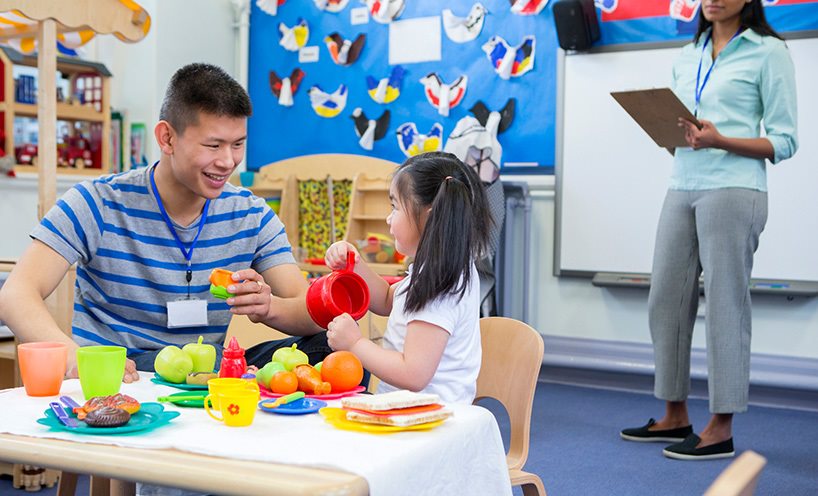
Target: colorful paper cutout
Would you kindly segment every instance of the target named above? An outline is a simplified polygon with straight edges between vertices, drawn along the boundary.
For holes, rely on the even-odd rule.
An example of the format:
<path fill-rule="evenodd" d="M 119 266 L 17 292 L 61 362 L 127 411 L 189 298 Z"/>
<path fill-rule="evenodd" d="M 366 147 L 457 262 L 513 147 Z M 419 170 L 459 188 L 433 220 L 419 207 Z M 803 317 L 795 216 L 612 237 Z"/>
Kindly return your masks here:
<path fill-rule="evenodd" d="M 400 97 L 401 83 L 406 72 L 399 64 L 393 68 L 389 77 L 378 80 L 371 76 L 366 77 L 368 93 L 375 102 L 383 104 L 388 104 Z"/>
<path fill-rule="evenodd" d="M 309 26 L 306 20 L 302 18 L 298 18 L 296 24 L 290 28 L 283 23 L 279 23 L 279 31 L 280 39 L 279 44 L 285 49 L 289 51 L 297 51 L 304 46 L 305 46 L 309 38 Z"/>
<path fill-rule="evenodd" d="M 432 106 L 438 109 L 438 113 L 443 116 L 448 116 L 450 109 L 458 105 L 462 100 L 467 88 L 468 79 L 468 75 L 462 75 L 450 85 L 443 83 L 439 76 L 435 73 L 430 73 L 419 81 L 424 85 L 426 98 Z"/>
<path fill-rule="evenodd" d="M 390 111 L 386 109 L 379 118 L 374 120 L 368 119 L 360 107 L 354 110 L 352 116 L 354 123 L 356 133 L 359 138 L 359 145 L 366 150 L 372 150 L 374 146 L 374 141 L 382 139 L 386 135 L 390 122 Z"/>
<path fill-rule="evenodd" d="M 479 101 L 472 107 L 471 111 L 475 117 L 467 116 L 459 120 L 446 143 L 444 151 L 454 154 L 466 164 L 474 169 L 483 182 L 492 183 L 499 177 L 502 152 L 502 147 L 497 138 L 498 133 L 505 131 L 513 121 L 516 103 L 514 99 L 509 99 L 501 111 L 489 111 L 485 105 Z"/>
<path fill-rule="evenodd" d="M 692 21 L 699 9 L 700 1 L 698 0 L 673 0 L 670 6 L 670 17 L 674 19 L 686 22 Z"/>
<path fill-rule="evenodd" d="M 339 33 L 335 32 L 326 37 L 324 40 L 329 51 L 332 59 L 337 65 L 347 66 L 357 61 L 364 46 L 366 39 L 366 34 L 361 33 L 357 37 L 354 42 L 343 39 Z"/>
<path fill-rule="evenodd" d="M 277 10 L 280 5 L 284 4 L 286 0 L 256 0 L 256 4 L 259 8 L 259 9 L 268 14 L 273 16 L 277 15 Z"/>
<path fill-rule="evenodd" d="M 366 4 L 371 17 L 377 22 L 384 24 L 389 23 L 401 14 L 405 6 L 405 0 L 366 0 Z"/>
<path fill-rule="evenodd" d="M 282 78 L 277 75 L 275 71 L 270 71 L 269 77 L 271 90 L 278 99 L 278 103 L 283 106 L 293 106 L 293 97 L 304 77 L 305 73 L 299 68 L 294 68 L 290 76 Z"/>
<path fill-rule="evenodd" d="M 330 94 L 323 91 L 319 85 L 313 85 L 308 91 L 312 107 L 316 114 L 322 117 L 329 118 L 335 117 L 343 111 L 346 105 L 348 93 L 346 85 L 341 84 L 337 90 Z"/>
<path fill-rule="evenodd" d="M 442 140 L 443 126 L 439 123 L 435 123 L 427 134 L 419 134 L 415 122 L 408 122 L 399 126 L 396 133 L 399 147 L 406 156 L 411 157 L 423 153 L 435 151 L 440 151 L 442 147 Z"/>
<path fill-rule="evenodd" d="M 510 0 L 511 4 L 510 10 L 514 14 L 526 16 L 527 15 L 535 15 L 540 13 L 547 4 L 549 0 Z"/>
<path fill-rule="evenodd" d="M 502 37 L 495 35 L 484 44 L 482 48 L 494 68 L 496 73 L 503 79 L 508 79 L 511 77 L 519 77 L 531 70 L 534 66 L 535 46 L 535 37 L 532 35 L 526 36 L 518 47 L 510 47 L 506 41 Z"/>
<path fill-rule="evenodd" d="M 616 10 L 618 4 L 618 0 L 595 0 L 595 7 L 599 8 L 602 12 L 607 13 L 611 13 Z"/>
<path fill-rule="evenodd" d="M 447 37 L 451 40 L 457 43 L 465 43 L 473 40 L 479 35 L 482 30 L 485 18 L 488 12 L 484 6 L 478 2 L 473 5 L 467 17 L 456 17 L 450 9 L 446 9 L 442 11 L 443 24 Z"/>
<path fill-rule="evenodd" d="M 314 0 L 314 3 L 317 8 L 324 11 L 332 13 L 337 13 L 344 9 L 350 0 Z"/>

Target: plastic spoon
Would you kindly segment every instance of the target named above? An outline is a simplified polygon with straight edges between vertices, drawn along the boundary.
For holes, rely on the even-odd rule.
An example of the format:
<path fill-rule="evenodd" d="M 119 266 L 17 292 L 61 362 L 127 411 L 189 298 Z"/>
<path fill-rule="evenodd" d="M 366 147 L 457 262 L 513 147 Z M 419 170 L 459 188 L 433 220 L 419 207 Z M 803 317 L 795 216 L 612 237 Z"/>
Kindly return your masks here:
<path fill-rule="evenodd" d="M 272 402 L 265 402 L 261 404 L 264 408 L 268 408 L 272 409 L 291 402 L 305 397 L 305 392 L 301 391 L 296 391 L 296 392 L 285 395 L 278 398 Z"/>
<path fill-rule="evenodd" d="M 158 397 L 157 400 L 159 402 L 168 402 L 173 403 L 186 401 L 199 400 L 204 400 L 204 395 L 180 395 L 178 396 L 166 396 Z"/>

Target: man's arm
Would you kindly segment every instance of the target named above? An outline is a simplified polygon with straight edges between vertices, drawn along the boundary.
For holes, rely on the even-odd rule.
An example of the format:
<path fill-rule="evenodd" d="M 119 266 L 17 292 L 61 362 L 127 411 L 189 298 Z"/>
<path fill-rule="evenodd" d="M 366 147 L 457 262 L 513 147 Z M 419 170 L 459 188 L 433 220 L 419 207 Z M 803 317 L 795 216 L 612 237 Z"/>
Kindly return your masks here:
<path fill-rule="evenodd" d="M 58 325 L 48 310 L 44 301 L 56 288 L 66 274 L 71 265 L 64 258 L 44 243 L 35 239 L 22 255 L 0 291 L 0 315 L 20 342 L 45 341 L 61 342 L 68 344 L 68 371 L 75 365 L 75 351 L 78 346 Z"/>

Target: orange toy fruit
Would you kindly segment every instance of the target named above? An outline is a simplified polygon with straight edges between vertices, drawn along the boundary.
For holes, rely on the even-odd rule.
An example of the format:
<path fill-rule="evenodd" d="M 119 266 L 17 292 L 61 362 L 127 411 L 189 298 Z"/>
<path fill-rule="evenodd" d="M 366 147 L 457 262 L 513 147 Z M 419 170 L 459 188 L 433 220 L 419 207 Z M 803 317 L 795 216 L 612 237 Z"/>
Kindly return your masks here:
<path fill-rule="evenodd" d="M 344 392 L 352 389 L 359 385 L 363 377 L 363 368 L 359 359 L 352 352 L 346 351 L 337 351 L 328 355 L 323 361 L 321 369 L 321 376 L 323 380 L 331 384 L 333 392 Z"/>
<path fill-rule="evenodd" d="M 321 373 L 312 366 L 307 364 L 302 364 L 295 367 L 294 372 L 298 379 L 298 389 L 308 394 L 320 395 L 325 394 L 329 394 L 332 390 L 332 385 L 328 382 L 322 381 Z"/>
<path fill-rule="evenodd" d="M 299 382 L 295 373 L 288 371 L 281 371 L 274 374 L 270 380 L 269 387 L 273 393 L 284 394 L 289 394 L 298 390 Z"/>

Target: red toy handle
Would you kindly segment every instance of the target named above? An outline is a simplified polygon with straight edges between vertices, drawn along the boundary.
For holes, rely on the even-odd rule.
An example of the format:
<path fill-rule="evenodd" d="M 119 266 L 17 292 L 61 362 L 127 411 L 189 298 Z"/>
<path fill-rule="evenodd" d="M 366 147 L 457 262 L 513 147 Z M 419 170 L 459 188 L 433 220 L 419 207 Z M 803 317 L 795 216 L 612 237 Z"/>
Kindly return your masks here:
<path fill-rule="evenodd" d="M 348 251 L 347 258 L 347 263 L 345 271 L 352 272 L 354 271 L 355 259 L 355 252 L 351 251 Z"/>

